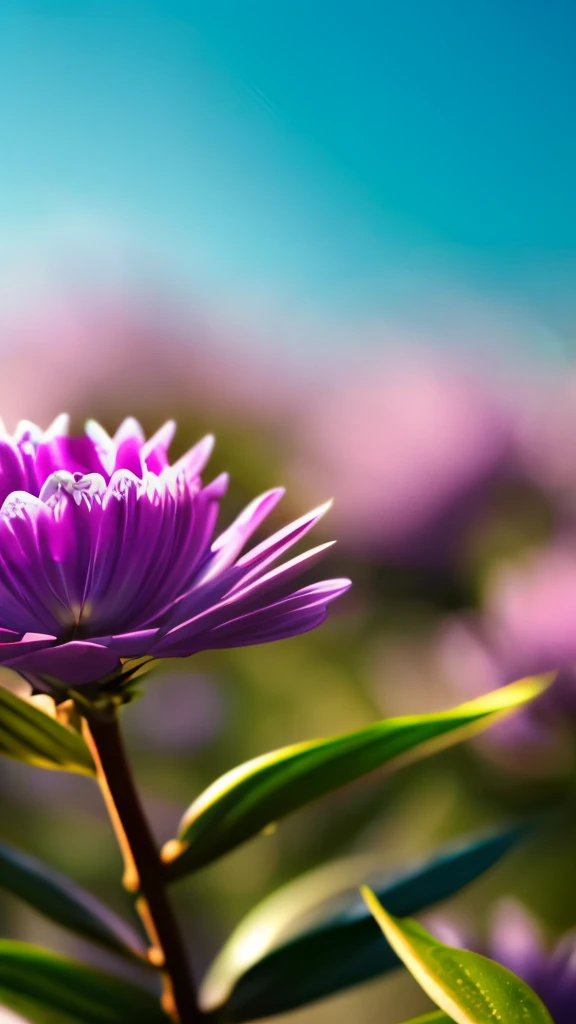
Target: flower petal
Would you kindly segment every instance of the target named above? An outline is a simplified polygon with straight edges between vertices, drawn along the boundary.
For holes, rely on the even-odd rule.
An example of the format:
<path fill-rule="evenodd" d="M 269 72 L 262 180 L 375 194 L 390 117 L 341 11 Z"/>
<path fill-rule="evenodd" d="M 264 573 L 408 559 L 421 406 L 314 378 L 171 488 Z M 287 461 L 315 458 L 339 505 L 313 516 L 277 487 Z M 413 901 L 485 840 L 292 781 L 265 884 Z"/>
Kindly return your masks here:
<path fill-rule="evenodd" d="M 188 481 L 195 479 L 203 470 L 209 459 L 215 444 L 215 439 L 213 435 L 206 435 L 191 449 L 180 458 L 170 469 L 170 473 L 176 476 L 183 474 L 185 479 Z"/>
<path fill-rule="evenodd" d="M 332 501 L 328 501 L 281 529 L 241 557 L 236 564 L 246 570 L 242 582 L 244 584 L 276 560 L 287 550 L 294 545 L 313 528 L 332 506 Z"/>
<path fill-rule="evenodd" d="M 101 473 L 103 467 L 97 450 L 92 440 L 86 435 L 79 437 L 70 437 L 63 435 L 58 435 L 51 439 L 47 440 L 43 437 L 36 450 L 35 465 L 37 487 L 39 491 L 45 480 L 52 474 L 59 471 L 65 470 L 71 473 L 79 473 L 83 475 L 89 473 Z"/>
<path fill-rule="evenodd" d="M 176 425 L 174 421 L 168 421 L 143 445 L 140 452 L 140 456 L 142 463 L 149 471 L 158 475 L 169 465 L 167 453 L 175 433 Z"/>
<path fill-rule="evenodd" d="M 29 420 L 23 419 L 18 422 L 14 434 L 14 440 L 18 443 L 29 440 L 35 444 L 40 441 L 44 433 L 41 427 Z"/>
<path fill-rule="evenodd" d="M 88 420 L 85 425 L 85 433 L 91 440 L 100 459 L 102 465 L 106 472 L 107 478 L 109 478 L 113 472 L 116 452 L 116 446 L 114 441 L 103 427 L 96 420 Z"/>
<path fill-rule="evenodd" d="M 0 643 L 0 664 L 4 665 L 11 662 L 16 658 L 22 657 L 37 651 L 42 651 L 53 646 L 57 642 L 56 637 L 43 634 L 28 633 L 21 639 L 17 641 L 7 642 Z"/>
<path fill-rule="evenodd" d="M 155 628 L 110 636 L 93 638 L 91 642 L 105 647 L 116 653 L 120 658 L 134 658 L 141 657 L 149 653 L 149 651 L 159 633 L 159 629 Z"/>
<path fill-rule="evenodd" d="M 232 565 L 247 541 L 283 496 L 285 492 L 284 488 L 276 488 L 263 494 L 251 502 L 240 514 L 236 519 L 214 542 L 212 546 L 212 556 L 197 579 L 197 583 L 202 583 L 212 579 L 225 569 Z"/>
<path fill-rule="evenodd" d="M 72 641 L 66 644 L 32 651 L 10 661 L 9 666 L 17 671 L 36 673 L 51 676 L 71 686 L 84 684 L 96 681 L 121 666 L 118 653 L 96 643 L 85 641 Z"/>
<path fill-rule="evenodd" d="M 70 614 L 55 552 L 52 548 L 54 525 L 53 512 L 36 497 L 25 492 L 14 492 L 5 501 L 0 511 L 0 620 L 4 628 L 10 628 L 21 633 L 34 632 L 58 635 L 63 623 Z"/>
<path fill-rule="evenodd" d="M 247 583 L 245 576 L 226 594 L 226 603 L 240 601 L 244 604 L 248 604 L 254 601 L 261 601 L 264 596 L 269 600 L 273 596 L 295 577 L 301 574 L 317 562 L 329 548 L 334 547 L 335 541 L 329 541 L 305 552 Z"/>
<path fill-rule="evenodd" d="M 242 614 L 242 603 L 221 603 L 166 633 L 151 652 L 157 657 L 172 656 L 183 656 L 222 646 L 241 646 L 263 640 L 250 640 L 251 635 L 259 635 L 268 631 L 279 636 L 289 635 L 290 624 L 295 623 L 297 633 L 315 627 L 306 625 L 309 620 L 317 624 L 317 610 L 322 608 L 325 614 L 326 605 L 348 589 L 351 584 L 349 579 L 335 579 L 321 582 L 297 591 L 278 601 Z"/>
<path fill-rule="evenodd" d="M 28 482 L 23 461 L 20 453 L 14 444 L 8 439 L 0 438 L 0 507 L 11 492 L 26 490 Z"/>
<path fill-rule="evenodd" d="M 141 457 L 141 450 L 142 444 L 138 437 L 132 436 L 127 436 L 118 446 L 114 466 L 114 472 L 122 470 L 127 470 L 134 474 L 137 478 L 141 478 L 143 471 L 143 465 Z"/>
<path fill-rule="evenodd" d="M 114 443 L 118 448 L 126 439 L 133 439 L 137 441 L 142 445 L 144 444 L 146 439 L 141 424 L 133 417 L 127 417 L 119 426 L 113 438 Z"/>
<path fill-rule="evenodd" d="M 12 630 L 4 629 L 0 629 L 0 644 L 4 643 L 13 642 L 18 642 L 20 635 L 18 632 Z"/>
<path fill-rule="evenodd" d="M 56 416 L 52 422 L 44 432 L 43 439 L 46 441 L 51 441 L 61 435 L 69 435 L 70 418 L 69 414 L 63 413 Z"/>

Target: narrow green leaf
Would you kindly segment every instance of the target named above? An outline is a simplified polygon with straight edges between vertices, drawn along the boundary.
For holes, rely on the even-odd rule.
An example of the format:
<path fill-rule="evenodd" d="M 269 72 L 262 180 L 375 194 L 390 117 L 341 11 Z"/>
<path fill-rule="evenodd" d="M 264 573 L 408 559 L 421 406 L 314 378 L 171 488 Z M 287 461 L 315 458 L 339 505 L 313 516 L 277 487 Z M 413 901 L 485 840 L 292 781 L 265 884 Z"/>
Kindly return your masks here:
<path fill-rule="evenodd" d="M 169 1019 L 160 1008 L 159 1000 L 152 994 L 120 978 L 64 958 L 29 944 L 0 939 L 0 1004 L 22 1015 L 33 1024 L 127 1024 L 132 1021 L 141 1024 L 169 1024 Z"/>
<path fill-rule="evenodd" d="M 232 770 L 211 785 L 190 807 L 180 823 L 179 838 L 168 842 L 162 852 L 169 878 L 178 878 L 211 862 L 298 808 L 386 764 L 399 765 L 422 757 L 484 729 L 498 719 L 541 694 L 549 683 L 549 676 L 519 681 L 449 711 L 384 720 L 354 732 L 331 738 L 306 742 L 280 749 L 252 760 Z"/>
<path fill-rule="evenodd" d="M 418 1017 L 409 1021 L 404 1022 L 404 1024 L 453 1024 L 453 1018 L 450 1017 L 442 1011 L 438 1010 Z"/>
<path fill-rule="evenodd" d="M 498 1021 L 520 1024 L 553 1024 L 551 1017 L 539 998 L 530 987 L 501 965 L 479 954 L 446 946 L 435 939 L 416 922 L 410 919 L 400 920 L 386 912 L 370 888 L 362 887 L 363 897 L 390 944 L 423 989 L 436 1005 L 457 1024 L 493 1024 Z"/>
<path fill-rule="evenodd" d="M 73 771 L 88 775 L 94 775 L 94 766 L 89 750 L 79 734 L 6 689 L 0 688 L 0 754 L 44 768 Z"/>
<path fill-rule="evenodd" d="M 36 858 L 0 841 L 0 885 L 22 899 L 45 916 L 84 937 L 125 955 L 145 955 L 146 947 L 135 931 L 109 908 L 61 874 Z"/>
<path fill-rule="evenodd" d="M 367 877 L 366 861 L 355 859 L 328 865 L 283 887 L 253 910 L 237 928 L 212 964 L 200 989 L 200 1002 L 213 1019 L 237 1024 L 288 1011 L 397 968 L 400 962 L 381 932 L 359 894 L 359 883 Z M 454 894 L 495 864 L 524 833 L 517 827 L 446 845 L 430 859 L 396 873 L 370 877 L 370 883 L 383 901 L 401 916 L 415 913 Z"/>

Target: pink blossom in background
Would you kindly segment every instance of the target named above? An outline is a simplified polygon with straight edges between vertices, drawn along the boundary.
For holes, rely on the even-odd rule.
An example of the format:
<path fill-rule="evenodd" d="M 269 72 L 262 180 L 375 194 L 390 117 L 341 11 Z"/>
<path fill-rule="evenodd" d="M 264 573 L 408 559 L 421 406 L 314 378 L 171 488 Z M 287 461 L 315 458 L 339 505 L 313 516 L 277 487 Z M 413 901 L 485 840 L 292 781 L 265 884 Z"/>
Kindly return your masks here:
<path fill-rule="evenodd" d="M 453 552 L 469 517 L 481 504 L 490 481 L 505 468 L 511 453 L 511 423 L 509 410 L 493 389 L 464 372 L 458 372 L 431 362 L 424 364 L 379 361 L 349 376 L 338 374 L 319 384 L 302 409 L 296 425 L 297 452 L 295 470 L 298 479 L 313 493 L 331 493 L 335 499 L 335 522 L 340 535 L 352 548 L 393 560 L 434 562 Z"/>
<path fill-rule="evenodd" d="M 490 731 L 479 743 L 504 755 L 511 754 L 517 765 L 537 772 L 567 763 L 572 757 L 571 724 L 576 725 L 576 540 L 565 540 L 528 556 L 520 564 L 504 565 L 494 572 L 486 591 L 483 613 L 447 619 L 439 629 L 435 645 L 434 658 L 456 697 L 468 699 L 518 678 L 558 669 L 558 675 L 551 687 L 538 701 Z M 533 760 L 537 748 L 541 760 Z"/>
<path fill-rule="evenodd" d="M 559 669 L 550 688 L 536 702 L 492 727 L 474 741 L 475 746 L 500 767 L 521 775 L 538 777 L 568 771 L 574 762 L 576 719 L 576 540 L 565 539 L 525 556 L 522 561 L 498 566 L 486 586 L 482 610 L 456 613 L 428 623 L 427 627 L 398 633 L 389 629 L 373 645 L 371 675 L 374 697 L 384 715 L 397 715 L 436 710 L 476 698 L 518 678 Z"/>
<path fill-rule="evenodd" d="M 576 662 L 576 538 L 558 541 L 526 558 L 518 564 L 501 566 L 493 575 L 486 592 L 485 607 L 485 621 L 500 661 L 508 673 L 525 674 L 567 667 Z"/>
<path fill-rule="evenodd" d="M 540 486 L 557 495 L 576 492 L 576 460 L 575 453 L 576 431 L 576 368 L 568 367 L 563 373 L 543 376 L 528 381 L 516 404 L 515 413 L 515 445 L 518 462 L 525 474 Z M 572 502 L 572 511 L 576 510 L 576 502 Z"/>
<path fill-rule="evenodd" d="M 10 311 L 0 309 L 0 353 L 3 371 L 0 380 L 0 411 L 9 428 L 24 417 L 46 424 L 63 408 L 84 417 L 86 408 L 98 412 L 130 405 L 162 418 L 168 408 L 180 407 L 208 417 L 243 417 L 252 422 L 265 424 L 286 417 L 296 388 L 286 366 L 279 372 L 278 359 L 267 359 L 252 342 L 247 327 L 239 325 L 234 329 L 213 310 L 177 305 L 155 294 L 140 292 L 131 293 L 107 291 L 83 296 L 77 292 L 50 293 Z"/>
<path fill-rule="evenodd" d="M 212 419 L 240 419 L 290 440 L 295 478 L 314 500 L 330 493 L 336 498 L 335 523 L 340 535 L 350 548 L 371 556 L 404 563 L 442 563 L 456 554 L 468 526 L 488 499 L 491 483 L 503 474 L 521 475 L 556 494 L 560 484 L 576 483 L 571 449 L 576 437 L 576 416 L 572 399 L 576 378 L 538 380 L 527 371 L 522 387 L 509 381 L 500 384 L 471 365 L 450 363 L 439 351 L 399 358 L 392 338 L 382 334 L 391 354 L 384 356 L 365 346 L 363 335 L 340 338 L 331 362 L 290 358 L 276 345 L 273 324 L 255 327 L 246 312 L 182 302 L 146 289 L 53 290 L 9 310 L 0 308 L 0 340 L 3 371 L 0 381 L 0 413 L 10 428 L 24 416 L 46 425 L 62 407 L 79 416 L 109 414 L 128 405 L 160 420 L 168 407 Z M 293 347 L 303 344 L 297 320 L 279 325 L 276 333 L 294 330 Z M 357 346 L 358 365 L 350 367 L 343 353 Z"/>
<path fill-rule="evenodd" d="M 576 681 L 570 671 L 565 671 L 554 682 L 551 689 L 530 707 L 510 716 L 504 721 L 496 724 L 474 741 L 476 747 L 502 768 L 520 775 L 542 776 L 566 771 L 571 767 L 573 759 L 573 742 L 570 735 L 569 724 L 561 710 L 563 691 L 573 689 L 576 695 Z M 522 671 L 518 675 L 499 662 L 499 652 L 483 629 L 481 619 L 463 618 L 444 621 L 440 628 L 430 655 L 431 661 L 444 683 L 444 705 L 472 699 L 524 675 Z"/>
<path fill-rule="evenodd" d="M 391 353 L 386 357 L 365 346 L 363 335 L 340 340 L 330 365 L 288 357 L 275 346 L 272 324 L 256 330 L 245 311 L 235 319 L 233 310 L 177 302 L 145 289 L 54 290 L 10 311 L 0 309 L 0 338 L 3 373 L 0 379 L 0 412 L 10 428 L 23 416 L 47 424 L 62 407 L 83 418 L 86 412 L 107 416 L 128 405 L 160 421 L 168 407 L 209 420 L 241 420 L 289 441 L 295 480 L 313 501 L 331 493 L 335 498 L 334 524 L 347 548 L 365 557 L 405 564 L 442 565 L 458 556 L 470 528 L 489 501 L 493 483 L 502 478 L 525 478 L 544 490 L 568 520 L 576 515 L 575 405 L 576 376 L 537 378 L 526 369 L 524 380 L 498 382 L 471 365 L 452 363 L 439 352 L 398 357 L 393 338 L 383 335 Z M 357 343 L 358 363 L 350 367 L 343 353 Z M 302 342 L 296 320 L 277 329 L 294 330 L 294 347 Z"/>

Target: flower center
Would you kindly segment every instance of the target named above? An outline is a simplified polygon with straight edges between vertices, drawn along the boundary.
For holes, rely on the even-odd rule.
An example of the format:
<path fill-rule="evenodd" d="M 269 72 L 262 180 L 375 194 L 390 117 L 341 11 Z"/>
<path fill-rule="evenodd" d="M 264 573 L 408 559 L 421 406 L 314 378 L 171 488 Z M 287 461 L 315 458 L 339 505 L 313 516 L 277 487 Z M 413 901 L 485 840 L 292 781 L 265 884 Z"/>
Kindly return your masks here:
<path fill-rule="evenodd" d="M 90 474 L 84 475 L 78 472 L 72 473 L 66 470 L 57 470 L 47 479 L 40 492 L 40 500 L 51 507 L 55 507 L 60 499 L 63 493 L 70 495 L 78 506 L 82 502 L 83 496 L 91 496 L 101 493 L 105 488 L 105 479 L 98 474 Z"/>

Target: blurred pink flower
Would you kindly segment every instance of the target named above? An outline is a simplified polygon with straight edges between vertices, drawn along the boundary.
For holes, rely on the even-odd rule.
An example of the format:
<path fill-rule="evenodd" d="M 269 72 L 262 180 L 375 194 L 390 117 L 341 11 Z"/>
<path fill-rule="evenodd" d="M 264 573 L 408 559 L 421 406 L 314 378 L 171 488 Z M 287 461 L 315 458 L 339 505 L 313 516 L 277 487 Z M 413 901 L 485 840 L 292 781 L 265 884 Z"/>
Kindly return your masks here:
<path fill-rule="evenodd" d="M 506 674 L 529 674 L 567 667 L 576 662 L 576 540 L 568 538 L 556 542 L 516 564 L 501 567 L 493 576 L 486 591 L 484 619 L 499 661 Z"/>
<path fill-rule="evenodd" d="M 435 656 L 447 681 L 460 698 L 466 699 L 527 675 L 559 670 L 558 675 L 551 687 L 538 701 L 489 732 L 481 742 L 484 747 L 511 757 L 519 767 L 540 771 L 566 762 L 571 755 L 570 723 L 576 724 L 576 541 L 564 540 L 533 554 L 521 563 L 502 567 L 494 573 L 486 590 L 483 614 L 449 619 L 441 625 L 436 642 Z M 529 764 L 537 748 L 542 759 Z"/>
<path fill-rule="evenodd" d="M 158 292 L 121 292 L 102 289 L 82 294 L 78 290 L 54 291 L 42 296 L 31 295 L 27 304 L 8 311 L 0 308 L 2 375 L 0 382 L 0 407 L 4 421 L 10 426 L 26 416 L 40 422 L 49 422 L 63 407 L 83 415 L 86 408 L 98 413 L 125 407 L 128 393 L 131 406 L 146 410 L 149 415 L 163 417 L 168 407 L 192 408 L 193 414 L 231 418 L 241 415 L 251 422 L 266 423 L 285 415 L 296 389 L 286 366 L 279 373 L 278 358 L 269 359 L 253 344 L 246 328 L 231 328 L 217 311 L 165 300 Z"/>
<path fill-rule="evenodd" d="M 576 368 L 568 367 L 561 375 L 557 373 L 547 376 L 541 376 L 528 382 L 515 404 L 515 445 L 518 462 L 524 473 L 541 487 L 553 493 L 557 497 L 576 492 L 576 460 L 574 454 L 576 435 Z M 571 508 L 576 511 L 576 503 Z"/>
<path fill-rule="evenodd" d="M 335 498 L 339 534 L 351 547 L 395 561 L 440 561 L 457 548 L 463 528 L 482 500 L 490 481 L 502 470 L 510 454 L 511 428 L 509 411 L 493 389 L 468 374 L 429 363 L 386 364 L 380 361 L 346 377 L 343 373 L 315 389 L 298 418 L 299 455 L 295 458 L 298 477 L 310 491 L 331 493 Z"/>

